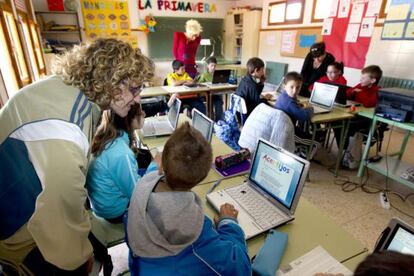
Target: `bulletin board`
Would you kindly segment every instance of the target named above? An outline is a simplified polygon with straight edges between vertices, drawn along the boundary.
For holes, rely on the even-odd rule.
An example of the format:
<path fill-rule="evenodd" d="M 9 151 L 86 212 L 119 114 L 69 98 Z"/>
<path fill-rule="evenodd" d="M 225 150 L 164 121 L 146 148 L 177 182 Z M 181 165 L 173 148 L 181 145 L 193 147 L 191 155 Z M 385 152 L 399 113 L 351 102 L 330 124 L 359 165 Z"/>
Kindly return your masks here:
<path fill-rule="evenodd" d="M 312 28 L 292 30 L 282 31 L 280 56 L 304 58 L 309 52 L 310 46 L 316 42 L 322 41 L 321 28 Z"/>
<path fill-rule="evenodd" d="M 414 40 L 414 2 L 411 0 L 396 0 L 392 1 L 386 18 L 384 24 L 381 37 L 382 40 Z"/>

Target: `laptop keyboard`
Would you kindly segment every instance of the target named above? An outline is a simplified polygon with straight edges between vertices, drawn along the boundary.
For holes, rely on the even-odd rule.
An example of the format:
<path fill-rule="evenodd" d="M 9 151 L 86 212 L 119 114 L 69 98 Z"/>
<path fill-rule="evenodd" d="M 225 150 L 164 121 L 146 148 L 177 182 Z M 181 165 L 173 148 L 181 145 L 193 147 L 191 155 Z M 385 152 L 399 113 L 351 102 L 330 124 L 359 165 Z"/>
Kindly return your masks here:
<path fill-rule="evenodd" d="M 153 122 L 148 121 L 144 123 L 143 129 L 143 133 L 146 135 L 150 135 L 155 134 L 155 128 Z"/>
<path fill-rule="evenodd" d="M 320 106 L 313 105 L 314 111 L 314 113 L 320 113 L 327 112 L 330 111 L 324 108 L 318 107 Z"/>
<path fill-rule="evenodd" d="M 277 208 L 273 204 L 266 200 L 260 195 L 250 187 L 246 184 L 229 189 L 225 191 L 249 214 L 262 229 L 267 229 L 273 226 L 278 222 L 283 220 L 284 218 L 279 212 Z"/>
<path fill-rule="evenodd" d="M 157 133 L 162 133 L 160 134 L 167 133 L 171 133 L 172 131 L 172 130 L 169 123 L 166 121 L 164 122 L 163 122 L 157 125 L 156 129 Z"/>

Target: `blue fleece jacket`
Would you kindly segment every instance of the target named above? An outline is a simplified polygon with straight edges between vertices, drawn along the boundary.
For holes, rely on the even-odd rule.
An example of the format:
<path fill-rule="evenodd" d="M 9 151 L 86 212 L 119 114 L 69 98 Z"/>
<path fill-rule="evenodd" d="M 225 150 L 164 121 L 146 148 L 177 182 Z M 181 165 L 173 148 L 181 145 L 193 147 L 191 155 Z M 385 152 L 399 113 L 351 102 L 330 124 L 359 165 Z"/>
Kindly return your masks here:
<path fill-rule="evenodd" d="M 138 174 L 138 164 L 135 156 L 129 145 L 129 138 L 126 132 L 121 132 L 123 133 L 111 143 L 108 143 L 103 151 L 99 156 L 92 160 L 88 172 L 86 186 L 88 191 L 88 195 L 91 202 L 92 209 L 98 216 L 109 219 L 119 217 L 126 211 L 136 183 L 142 178 Z M 156 162 L 152 162 L 147 169 L 147 173 L 153 171 L 157 170 Z"/>
<path fill-rule="evenodd" d="M 302 108 L 299 104 L 296 98 L 293 98 L 289 96 L 286 92 L 287 91 L 282 91 L 281 95 L 278 97 L 276 103 L 275 108 L 284 111 L 291 119 L 295 126 L 297 121 L 305 121 L 310 120 L 313 114 L 313 108 Z"/>

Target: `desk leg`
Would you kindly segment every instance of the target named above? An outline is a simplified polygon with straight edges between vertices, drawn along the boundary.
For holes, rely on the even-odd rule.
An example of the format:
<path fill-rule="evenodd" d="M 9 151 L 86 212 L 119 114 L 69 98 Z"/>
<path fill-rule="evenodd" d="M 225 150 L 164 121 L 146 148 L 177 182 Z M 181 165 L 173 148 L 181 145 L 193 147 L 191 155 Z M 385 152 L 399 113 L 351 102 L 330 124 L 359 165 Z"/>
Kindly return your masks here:
<path fill-rule="evenodd" d="M 315 139 L 317 128 L 317 124 L 313 124 L 315 123 L 311 124 L 313 125 L 312 137 L 311 141 L 310 146 L 307 151 L 307 155 L 306 159 L 309 160 L 310 160 L 312 150 L 313 146 L 315 143 Z"/>
<path fill-rule="evenodd" d="M 206 97 L 207 111 L 207 114 L 206 114 L 208 117 L 213 119 L 212 102 L 212 93 L 213 92 L 209 91 L 205 93 Z"/>
<path fill-rule="evenodd" d="M 376 128 L 377 120 L 375 115 L 372 120 L 371 128 L 367 139 L 363 154 L 361 158 L 361 160 L 357 176 L 361 178 L 362 176 L 363 178 L 366 162 L 367 159 L 368 161 L 368 158 L 370 147 L 371 142 L 374 132 Z"/>
<path fill-rule="evenodd" d="M 340 164 L 343 157 L 343 153 L 345 142 L 347 135 L 350 123 L 350 122 L 349 118 L 348 120 L 344 120 L 342 121 L 341 136 L 339 146 L 336 163 L 335 168 L 335 177 L 337 177 Z"/>
<path fill-rule="evenodd" d="M 411 131 L 407 130 L 405 134 L 404 139 L 402 143 L 400 151 L 398 155 L 398 159 L 401 160 L 406 148 L 406 146 L 410 136 L 411 136 Z M 391 139 L 391 137 L 388 138 Z"/>

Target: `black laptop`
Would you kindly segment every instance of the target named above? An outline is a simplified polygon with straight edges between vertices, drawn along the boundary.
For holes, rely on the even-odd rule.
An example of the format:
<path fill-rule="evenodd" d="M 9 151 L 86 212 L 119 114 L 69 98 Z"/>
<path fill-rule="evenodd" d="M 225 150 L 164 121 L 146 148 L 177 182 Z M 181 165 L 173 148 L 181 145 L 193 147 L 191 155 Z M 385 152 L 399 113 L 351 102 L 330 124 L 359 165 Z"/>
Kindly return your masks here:
<path fill-rule="evenodd" d="M 212 80 L 212 84 L 226 84 L 230 81 L 229 80 L 231 74 L 231 70 L 227 70 L 227 69 L 225 70 L 215 70 L 213 76 Z"/>
<path fill-rule="evenodd" d="M 359 106 L 361 104 L 355 101 L 347 100 L 347 89 L 349 88 L 348 86 L 334 83 L 328 82 L 327 84 L 333 85 L 338 87 L 338 91 L 335 100 L 335 105 L 341 107 L 349 107 L 353 105 L 355 106 Z"/>

